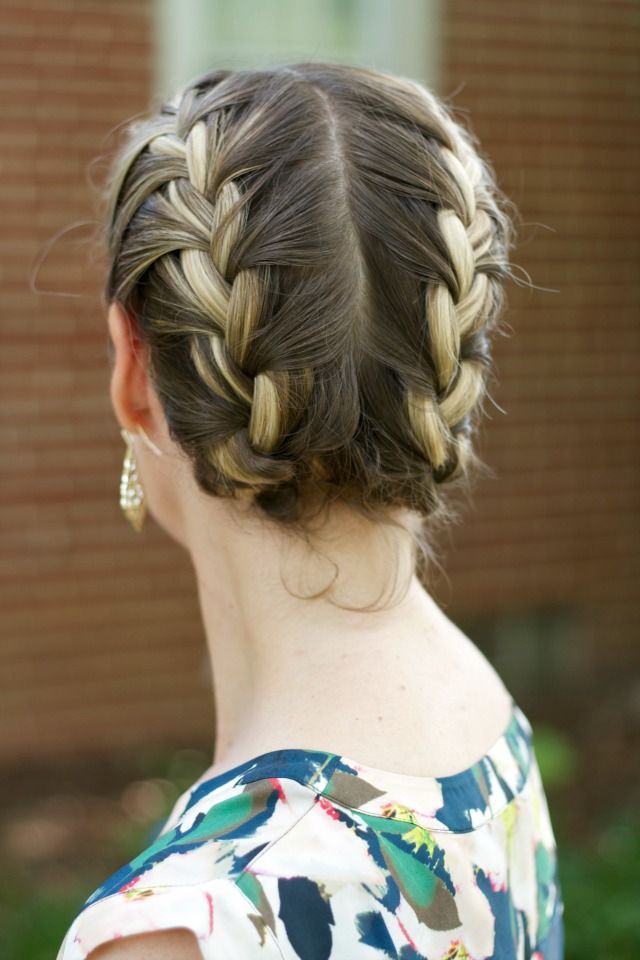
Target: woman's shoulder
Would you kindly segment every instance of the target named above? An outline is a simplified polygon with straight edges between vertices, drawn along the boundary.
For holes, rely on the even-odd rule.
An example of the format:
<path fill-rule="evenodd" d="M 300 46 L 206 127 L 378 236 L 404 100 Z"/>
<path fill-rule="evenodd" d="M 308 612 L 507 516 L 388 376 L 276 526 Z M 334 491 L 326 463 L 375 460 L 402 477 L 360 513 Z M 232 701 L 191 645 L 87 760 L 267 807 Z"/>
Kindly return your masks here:
<path fill-rule="evenodd" d="M 263 960 L 281 960 L 274 934 L 259 902 L 254 902 L 247 887 L 252 881 L 248 874 L 242 888 L 232 876 L 222 876 L 207 882 L 149 888 L 131 897 L 127 891 L 120 891 L 107 898 L 96 901 L 81 911 L 70 927 L 58 953 L 57 960 L 146 960 L 151 956 L 156 960 L 195 960 L 204 956 L 208 958 L 239 956 L 244 957 L 254 956 L 258 950 Z"/>
<path fill-rule="evenodd" d="M 136 960 L 153 956 L 155 960 L 191 960 L 202 956 L 200 944 L 206 945 L 207 956 L 250 956 L 257 940 L 270 938 L 247 866 L 265 848 L 270 847 L 303 816 L 316 794 L 302 783 L 288 782 L 286 795 L 264 776 L 254 780 L 238 771 L 230 771 L 223 776 L 200 780 L 180 799 L 150 845 L 113 873 L 88 897 L 68 929 L 56 960 Z M 280 957 L 276 950 L 270 955 L 267 942 L 261 955 L 267 960 Z M 244 944 L 245 954 L 235 948 Z"/>
<path fill-rule="evenodd" d="M 87 956 L 87 960 L 147 960 L 151 956 L 156 960 L 202 960 L 203 955 L 193 932 L 183 928 L 174 928 L 170 930 L 156 931 L 129 936 L 109 941 L 92 950 Z"/>

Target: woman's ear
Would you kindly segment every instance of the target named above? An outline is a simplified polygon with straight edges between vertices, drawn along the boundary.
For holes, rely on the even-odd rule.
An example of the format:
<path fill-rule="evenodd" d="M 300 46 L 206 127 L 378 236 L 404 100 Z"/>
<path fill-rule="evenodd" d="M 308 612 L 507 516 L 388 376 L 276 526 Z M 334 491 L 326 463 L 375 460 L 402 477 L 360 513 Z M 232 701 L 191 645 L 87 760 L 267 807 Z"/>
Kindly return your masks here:
<path fill-rule="evenodd" d="M 134 433 L 140 423 L 146 428 L 151 416 L 148 392 L 149 388 L 146 363 L 147 353 L 146 346 L 137 334 L 134 323 L 120 303 L 114 301 L 108 306 L 107 321 L 112 349 L 112 365 L 110 387 L 110 396 L 113 409 L 120 426 Z"/>

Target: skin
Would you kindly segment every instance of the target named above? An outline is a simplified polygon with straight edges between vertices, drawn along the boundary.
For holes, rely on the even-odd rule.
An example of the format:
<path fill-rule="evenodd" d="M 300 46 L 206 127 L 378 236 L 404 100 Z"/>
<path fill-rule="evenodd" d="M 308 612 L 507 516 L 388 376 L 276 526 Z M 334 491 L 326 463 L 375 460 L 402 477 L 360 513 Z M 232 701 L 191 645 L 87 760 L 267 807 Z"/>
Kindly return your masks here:
<path fill-rule="evenodd" d="M 189 461 L 169 437 L 165 416 L 147 373 L 146 350 L 119 304 L 108 309 L 108 326 L 115 353 L 109 392 L 118 423 L 134 433 L 139 423 L 164 455 L 158 458 L 140 439 L 135 442 L 135 454 L 149 512 L 158 524 L 189 553 L 194 570 L 211 664 L 216 710 L 214 769 L 224 770 L 257 754 L 286 746 L 333 750 L 375 767 L 420 775 L 446 775 L 471 763 L 495 740 L 508 721 L 509 695 L 490 664 L 466 636 L 449 620 L 414 575 L 404 600 L 388 609 L 365 614 L 341 609 L 323 598 L 309 600 L 291 594 L 321 590 L 335 573 L 329 561 L 255 516 L 251 503 L 209 496 L 198 489 Z M 339 567 L 337 602 L 358 605 L 373 602 L 388 585 L 397 555 L 402 577 L 411 570 L 411 541 L 356 518 L 345 506 L 333 505 L 330 519 L 313 538 Z M 478 717 L 474 706 L 479 694 L 487 700 L 487 711 Z"/>
<path fill-rule="evenodd" d="M 219 773 L 262 753 L 286 747 L 328 750 L 379 769 L 420 776 L 443 776 L 464 769 L 485 753 L 504 731 L 510 716 L 510 694 L 490 663 L 468 637 L 446 616 L 413 574 L 405 598 L 388 609 L 365 614 L 341 609 L 323 598 L 309 600 L 290 594 L 320 591 L 335 574 L 331 563 L 257 518 L 249 502 L 208 496 L 198 489 L 188 460 L 171 440 L 161 404 L 147 374 L 147 351 L 121 307 L 114 302 L 108 309 L 108 327 L 114 351 L 109 397 L 119 425 L 135 433 L 139 423 L 164 455 L 158 458 L 140 439 L 134 449 L 149 514 L 191 557 L 211 664 L 216 713 L 215 747 L 212 765 L 203 776 Z M 335 602 L 359 606 L 375 601 L 388 586 L 397 557 L 402 583 L 412 570 L 410 538 L 384 531 L 355 516 L 345 507 L 336 505 L 313 541 L 339 568 Z M 107 953 L 110 944 L 93 953 L 102 960 L 139 960 L 147 955 L 145 936 L 120 940 L 113 950 L 142 949 L 136 953 Z M 182 930 L 185 950 L 196 946 Z M 409 524 L 409 516 L 398 511 L 395 517 Z M 183 956 L 177 948 L 171 955 L 178 960 Z"/>
<path fill-rule="evenodd" d="M 202 960 L 202 955 L 194 933 L 183 928 L 173 928 L 168 930 L 124 937 L 99 946 L 88 954 L 88 960 Z"/>

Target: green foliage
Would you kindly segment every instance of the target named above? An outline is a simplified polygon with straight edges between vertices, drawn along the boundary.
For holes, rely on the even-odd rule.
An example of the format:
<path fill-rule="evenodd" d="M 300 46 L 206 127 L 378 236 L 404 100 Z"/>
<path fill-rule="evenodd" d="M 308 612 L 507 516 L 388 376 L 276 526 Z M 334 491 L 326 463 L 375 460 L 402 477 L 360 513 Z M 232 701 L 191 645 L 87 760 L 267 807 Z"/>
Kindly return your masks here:
<path fill-rule="evenodd" d="M 576 749 L 564 735 L 549 726 L 536 724 L 534 731 L 534 745 L 549 805 L 558 848 L 560 881 L 565 908 L 565 960 L 612 960 L 637 960 L 640 929 L 640 812 L 618 805 L 603 823 L 596 825 L 592 841 L 587 844 L 578 844 L 571 834 L 572 818 L 571 804 L 563 800 L 561 788 L 573 785 L 579 766 L 579 758 Z"/>
<path fill-rule="evenodd" d="M 79 879 L 77 888 L 69 887 L 63 889 L 43 891 L 33 888 L 24 872 L 16 863 L 0 863 L 0 956 L 5 960 L 54 960 L 56 954 L 72 918 L 85 897 L 83 885 Z"/>
<path fill-rule="evenodd" d="M 583 848 L 577 848 L 557 837 L 560 851 L 560 880 L 565 904 L 566 960 L 633 960 L 637 960 L 640 936 L 640 814 L 636 809 L 614 812 L 597 833 L 595 841 Z"/>
<path fill-rule="evenodd" d="M 541 724 L 536 724 L 534 731 L 534 744 L 536 756 L 545 788 L 550 790 L 572 783 L 578 766 L 578 755 L 576 749 L 562 733 L 554 728 Z"/>

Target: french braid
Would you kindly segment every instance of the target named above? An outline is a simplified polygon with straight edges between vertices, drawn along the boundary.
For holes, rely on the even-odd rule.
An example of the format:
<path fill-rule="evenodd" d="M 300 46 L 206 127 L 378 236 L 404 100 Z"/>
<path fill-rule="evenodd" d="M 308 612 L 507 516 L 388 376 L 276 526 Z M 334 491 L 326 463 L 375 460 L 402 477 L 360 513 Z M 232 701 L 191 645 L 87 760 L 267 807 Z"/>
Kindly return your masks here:
<path fill-rule="evenodd" d="M 426 313 L 425 320 L 429 327 L 438 396 L 421 398 L 412 391 L 408 391 L 408 410 L 412 425 L 436 471 L 457 454 L 460 468 L 464 470 L 471 452 L 468 433 L 453 434 L 477 408 L 486 387 L 486 367 L 473 356 L 465 357 L 462 350 L 465 340 L 485 326 L 492 303 L 490 283 L 487 273 L 477 268 L 492 254 L 493 238 L 489 213 L 476 202 L 483 184 L 483 168 L 474 152 L 468 149 L 463 138 L 456 135 L 453 127 L 452 147 L 441 148 L 442 160 L 459 189 L 462 200 L 459 211 L 453 208 L 441 208 L 437 213 L 438 224 L 445 242 L 457 282 L 455 294 L 445 283 L 428 284 L 425 300 Z"/>
<path fill-rule="evenodd" d="M 242 269 L 228 280 L 229 257 L 246 227 L 247 207 L 233 178 L 216 185 L 215 194 L 210 201 L 211 183 L 215 181 L 215 160 L 219 147 L 220 125 L 199 119 L 191 124 L 194 96 L 173 100 L 169 105 L 176 113 L 149 131 L 137 145 L 135 156 L 144 148 L 158 161 L 144 183 L 148 195 L 164 186 L 167 190 L 157 195 L 157 213 L 180 232 L 171 242 L 171 248 L 179 247 L 179 262 L 167 255 L 166 242 L 159 236 L 157 244 L 149 244 L 128 280 L 132 284 L 152 262 L 167 285 L 179 290 L 189 308 L 206 316 L 213 330 L 204 334 L 200 328 L 191 331 L 189 346 L 192 361 L 203 382 L 222 400 L 244 404 L 247 416 L 246 433 L 237 431 L 207 450 L 211 462 L 226 478 L 246 484 L 254 483 L 257 477 L 245 468 L 247 443 L 254 452 L 270 454 L 308 399 L 313 378 L 311 370 L 303 370 L 297 377 L 288 371 L 263 370 L 250 377 L 243 371 L 252 335 L 257 328 L 264 309 L 263 278 L 256 268 Z M 260 459 L 260 483 L 278 483 L 293 476 L 295 464 L 266 457 Z M 117 245 L 132 213 L 125 203 L 119 213 L 120 224 L 114 228 L 113 241 Z"/>
<path fill-rule="evenodd" d="M 445 509 L 438 488 L 480 464 L 470 444 L 490 373 L 489 333 L 499 318 L 513 227 L 488 163 L 478 153 L 471 134 L 453 119 L 445 104 L 418 83 L 378 71 L 335 64 L 304 63 L 265 70 L 214 70 L 188 85 L 154 115 L 130 127 L 130 135 L 114 163 L 106 197 L 107 241 L 111 265 L 105 294 L 132 309 L 151 348 L 151 366 L 173 436 L 191 454 L 201 488 L 218 495 L 250 492 L 269 515 L 290 523 L 298 520 L 303 481 L 321 482 L 372 517 L 388 506 L 405 506 L 429 517 Z"/>

